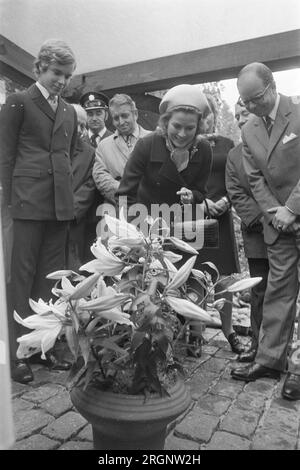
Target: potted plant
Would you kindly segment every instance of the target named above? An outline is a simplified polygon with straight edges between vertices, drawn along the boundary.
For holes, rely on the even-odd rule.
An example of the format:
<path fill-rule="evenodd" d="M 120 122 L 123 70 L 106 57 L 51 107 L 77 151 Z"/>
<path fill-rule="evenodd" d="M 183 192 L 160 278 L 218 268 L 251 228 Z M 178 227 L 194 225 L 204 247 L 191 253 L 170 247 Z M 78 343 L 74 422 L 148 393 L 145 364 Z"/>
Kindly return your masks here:
<path fill-rule="evenodd" d="M 49 274 L 47 278 L 58 279 L 53 291 L 58 300 L 46 303 L 41 299 L 37 302 L 30 300 L 31 307 L 37 314 L 22 320 L 15 311 L 15 320 L 34 331 L 19 338 L 18 358 L 28 357 L 39 351 L 43 354 L 52 347 L 59 336 L 65 334 L 68 346 L 74 358 L 69 380 L 72 402 L 79 412 L 92 424 L 95 449 L 163 449 L 167 424 L 187 409 L 191 401 L 188 390 L 180 378 L 182 370 L 174 346 L 189 321 L 211 322 L 211 316 L 198 304 L 194 303 L 185 284 L 192 273 L 200 284 L 205 286 L 206 274 L 193 269 L 197 253 L 189 244 L 169 235 L 168 228 L 161 225 L 157 232 L 157 220 L 148 219 L 148 234 L 144 234 L 125 220 L 121 212 L 120 219 L 106 215 L 106 222 L 111 234 L 106 243 L 99 238 L 91 248 L 95 258 L 79 269 L 90 274 L 85 276 L 66 270 Z M 191 256 L 178 270 L 174 264 L 182 257 L 168 248 L 189 252 Z M 255 284 L 260 279 L 235 282 L 230 288 L 241 290 Z"/>

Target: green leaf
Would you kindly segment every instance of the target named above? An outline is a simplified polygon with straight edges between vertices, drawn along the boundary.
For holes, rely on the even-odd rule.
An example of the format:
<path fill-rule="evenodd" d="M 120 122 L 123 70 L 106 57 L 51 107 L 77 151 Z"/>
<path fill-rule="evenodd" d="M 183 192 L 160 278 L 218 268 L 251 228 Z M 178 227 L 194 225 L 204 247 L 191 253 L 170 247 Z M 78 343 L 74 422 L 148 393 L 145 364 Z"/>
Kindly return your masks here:
<path fill-rule="evenodd" d="M 74 330 L 73 326 L 66 326 L 65 329 L 65 334 L 68 346 L 70 350 L 74 357 L 75 361 L 77 361 L 79 349 L 79 343 L 78 338 Z"/>
<path fill-rule="evenodd" d="M 115 342 L 110 339 L 112 338 L 105 338 L 104 340 L 100 341 L 101 345 L 106 348 L 110 350 L 112 350 L 120 354 L 124 355 L 126 352 L 126 350 L 122 348 L 119 347 Z"/>
<path fill-rule="evenodd" d="M 131 342 L 131 347 L 132 351 L 136 350 L 142 343 L 145 337 L 145 333 L 146 334 L 143 330 L 143 332 L 139 331 L 137 331 L 133 334 Z"/>
<path fill-rule="evenodd" d="M 84 389 L 85 390 L 91 381 L 92 379 L 93 374 L 98 367 L 98 364 L 96 360 L 91 360 L 87 362 L 87 367 L 85 376 Z"/>
<path fill-rule="evenodd" d="M 67 389 L 70 390 L 76 385 L 77 385 L 86 371 L 86 367 L 84 363 L 83 357 L 79 357 L 77 361 L 72 364 L 67 381 Z"/>
<path fill-rule="evenodd" d="M 79 335 L 79 342 L 81 353 L 83 357 L 85 364 L 86 366 L 87 364 L 89 359 L 90 353 L 90 344 L 89 340 L 86 336 L 82 335 Z"/>

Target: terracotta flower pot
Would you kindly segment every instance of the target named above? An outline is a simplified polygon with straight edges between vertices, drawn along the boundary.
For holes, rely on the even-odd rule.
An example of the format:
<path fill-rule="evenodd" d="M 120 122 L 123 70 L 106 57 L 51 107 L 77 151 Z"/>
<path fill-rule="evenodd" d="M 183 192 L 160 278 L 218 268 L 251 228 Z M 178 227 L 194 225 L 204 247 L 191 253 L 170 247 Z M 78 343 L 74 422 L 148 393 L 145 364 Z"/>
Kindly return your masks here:
<path fill-rule="evenodd" d="M 191 401 L 189 392 L 183 382 L 179 381 L 169 390 L 170 397 L 153 397 L 145 399 L 143 395 L 127 395 L 101 391 L 94 387 L 89 387 L 85 390 L 75 387 L 71 392 L 71 399 L 78 412 L 93 426 L 94 450 L 120 450 L 127 449 L 134 450 L 163 449 L 166 435 L 166 428 L 169 423 L 186 410 Z"/>

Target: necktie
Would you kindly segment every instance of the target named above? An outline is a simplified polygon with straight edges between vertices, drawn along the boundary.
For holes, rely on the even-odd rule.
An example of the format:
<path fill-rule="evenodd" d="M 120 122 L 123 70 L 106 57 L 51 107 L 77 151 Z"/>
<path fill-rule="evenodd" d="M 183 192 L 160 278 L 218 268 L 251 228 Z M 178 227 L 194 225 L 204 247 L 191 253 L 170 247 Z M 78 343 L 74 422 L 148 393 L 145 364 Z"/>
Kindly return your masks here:
<path fill-rule="evenodd" d="M 92 134 L 90 138 L 91 143 L 94 148 L 97 148 L 97 137 L 100 135 L 96 134 Z"/>
<path fill-rule="evenodd" d="M 123 136 L 125 142 L 129 150 L 133 145 L 132 144 L 132 135 L 127 135 L 129 136 Z"/>
<path fill-rule="evenodd" d="M 271 134 L 273 125 L 273 121 L 270 117 L 270 116 L 266 115 L 264 119 L 265 121 L 266 130 L 267 130 L 269 137 Z"/>
<path fill-rule="evenodd" d="M 55 95 L 49 95 L 48 100 L 48 101 L 54 112 L 56 112 L 57 107 L 58 103 L 57 100 L 57 96 Z"/>

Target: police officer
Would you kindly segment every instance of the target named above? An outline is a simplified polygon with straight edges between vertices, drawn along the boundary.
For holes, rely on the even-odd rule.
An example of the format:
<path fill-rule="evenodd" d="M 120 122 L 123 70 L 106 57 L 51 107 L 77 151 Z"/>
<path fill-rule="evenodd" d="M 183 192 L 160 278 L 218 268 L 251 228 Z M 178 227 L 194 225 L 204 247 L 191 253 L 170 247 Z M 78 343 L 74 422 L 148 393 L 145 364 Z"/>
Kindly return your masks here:
<path fill-rule="evenodd" d="M 81 106 L 86 110 L 87 114 L 88 138 L 91 145 L 96 148 L 100 141 L 106 137 L 112 134 L 106 127 L 105 123 L 108 117 L 108 103 L 109 99 L 105 94 L 92 91 L 85 93 L 81 96 L 80 101 Z"/>

